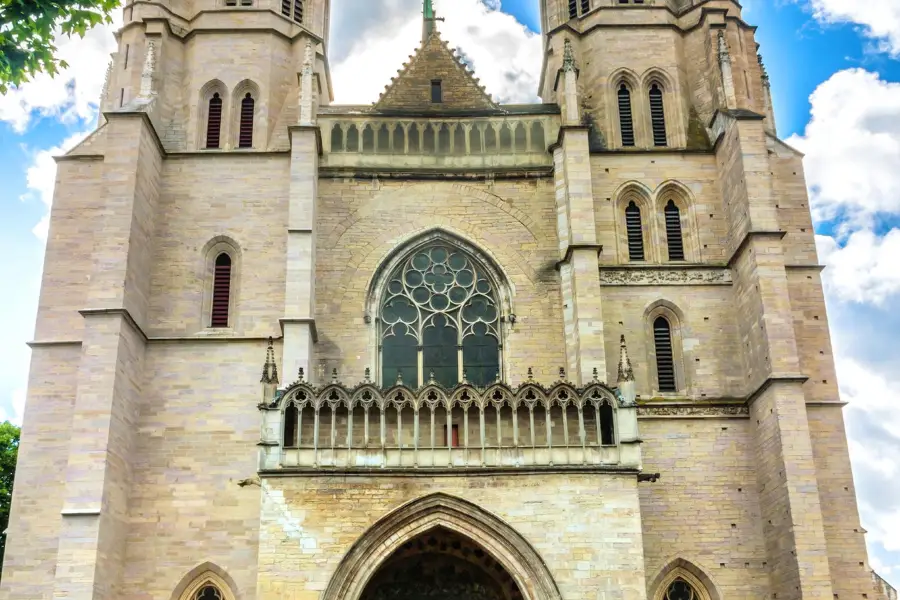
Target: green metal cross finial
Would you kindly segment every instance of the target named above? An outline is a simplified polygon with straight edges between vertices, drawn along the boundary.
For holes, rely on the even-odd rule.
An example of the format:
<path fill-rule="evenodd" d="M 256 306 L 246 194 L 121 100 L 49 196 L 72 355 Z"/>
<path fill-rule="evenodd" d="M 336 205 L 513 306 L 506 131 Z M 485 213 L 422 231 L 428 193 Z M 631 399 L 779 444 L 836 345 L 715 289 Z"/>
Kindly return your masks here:
<path fill-rule="evenodd" d="M 423 42 L 428 39 L 428 38 L 434 30 L 436 19 L 432 0 L 423 0 Z"/>

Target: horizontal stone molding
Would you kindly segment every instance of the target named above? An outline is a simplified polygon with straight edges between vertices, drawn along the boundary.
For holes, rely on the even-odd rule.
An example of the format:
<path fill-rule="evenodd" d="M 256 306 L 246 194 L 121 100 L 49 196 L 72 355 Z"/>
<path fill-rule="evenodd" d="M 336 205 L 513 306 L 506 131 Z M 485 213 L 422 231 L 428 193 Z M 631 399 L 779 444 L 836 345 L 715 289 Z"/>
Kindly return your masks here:
<path fill-rule="evenodd" d="M 680 267 L 644 268 L 630 268 L 626 269 L 600 267 L 600 285 L 732 285 L 733 279 L 730 269 L 713 267 L 709 268 Z"/>
<path fill-rule="evenodd" d="M 746 404 L 736 405 L 713 405 L 709 406 L 697 405 L 646 405 L 638 407 L 638 418 L 670 417 L 737 417 L 744 418 L 749 417 L 749 408 Z"/>

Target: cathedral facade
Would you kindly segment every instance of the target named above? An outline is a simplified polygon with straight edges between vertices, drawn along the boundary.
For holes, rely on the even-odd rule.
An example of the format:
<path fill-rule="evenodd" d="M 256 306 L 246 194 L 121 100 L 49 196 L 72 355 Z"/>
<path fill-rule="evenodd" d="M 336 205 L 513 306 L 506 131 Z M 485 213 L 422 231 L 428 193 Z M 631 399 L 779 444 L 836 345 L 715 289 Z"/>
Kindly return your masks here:
<path fill-rule="evenodd" d="M 538 104 L 499 105 L 441 33 L 431 0 L 424 0 L 422 42 L 372 106 L 334 105 L 328 58 L 329 0 L 139 0 L 126 4 L 94 134 L 59 160 L 0 598 L 4 600 L 629 600 L 819 600 L 877 598 L 859 520 L 800 154 L 777 138 L 769 85 L 754 35 L 736 0 L 541 0 L 543 59 Z"/>

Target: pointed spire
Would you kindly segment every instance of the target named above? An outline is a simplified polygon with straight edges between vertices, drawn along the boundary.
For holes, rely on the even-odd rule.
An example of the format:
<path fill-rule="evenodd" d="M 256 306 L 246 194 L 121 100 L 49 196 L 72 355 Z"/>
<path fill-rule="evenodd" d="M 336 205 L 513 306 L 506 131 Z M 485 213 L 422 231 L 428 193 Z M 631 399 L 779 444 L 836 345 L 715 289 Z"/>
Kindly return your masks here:
<path fill-rule="evenodd" d="M 423 31 L 422 42 L 426 41 L 430 35 L 434 32 L 436 19 L 434 10 L 432 0 L 423 0 Z"/>
<path fill-rule="evenodd" d="M 633 368 L 628 354 L 625 337 L 622 334 L 620 342 L 620 358 L 618 368 L 618 383 L 629 382 L 635 382 Z"/>
<path fill-rule="evenodd" d="M 272 337 L 268 337 L 268 341 L 267 354 L 262 373 L 260 383 L 267 384 L 278 384 L 279 382 L 277 370 L 277 366 L 275 362 L 274 351 L 274 342 Z"/>
<path fill-rule="evenodd" d="M 262 400 L 263 404 L 268 404 L 275 400 L 279 381 L 278 376 L 274 353 L 274 345 L 273 338 L 269 336 L 266 356 L 266 360 L 263 367 L 261 381 L 263 399 Z"/>

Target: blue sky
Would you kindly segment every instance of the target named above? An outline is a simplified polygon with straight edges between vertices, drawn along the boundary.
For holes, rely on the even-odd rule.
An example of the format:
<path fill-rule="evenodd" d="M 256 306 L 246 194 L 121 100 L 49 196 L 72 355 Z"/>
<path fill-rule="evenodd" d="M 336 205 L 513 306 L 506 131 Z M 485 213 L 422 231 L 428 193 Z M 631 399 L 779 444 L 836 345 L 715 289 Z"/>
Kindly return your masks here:
<path fill-rule="evenodd" d="M 863 523 L 868 530 L 872 565 L 896 584 L 900 583 L 900 355 L 895 341 L 900 334 L 900 146 L 900 0 L 847 3 L 840 0 L 747 0 L 742 17 L 758 27 L 757 38 L 771 78 L 779 135 L 806 154 L 805 165 L 817 229 L 821 263 L 828 265 L 824 277 L 842 396 L 849 404 L 846 415 Z M 42 261 L 47 210 L 52 196 L 54 167 L 50 156 L 73 143 L 92 126 L 108 53 L 114 49 L 108 28 L 91 32 L 86 40 L 60 41 L 61 51 L 73 67 L 56 79 L 42 78 L 0 98 L 0 253 L 0 278 L 8 289 L 0 303 L 0 418 L 20 419 L 26 384 L 29 352 L 24 343 L 32 337 Z M 526 100 L 535 94 L 540 58 L 537 0 L 436 0 L 437 8 L 448 20 L 441 26 L 446 38 L 462 46 L 490 91 L 504 100 Z M 339 102 L 371 101 L 415 44 L 418 33 L 418 0 L 333 0 L 332 68 Z"/>

